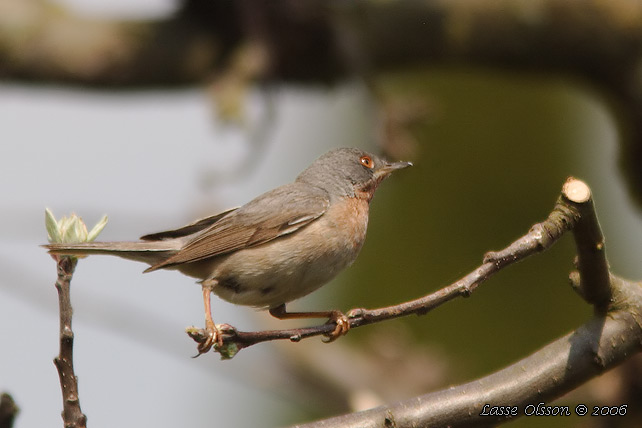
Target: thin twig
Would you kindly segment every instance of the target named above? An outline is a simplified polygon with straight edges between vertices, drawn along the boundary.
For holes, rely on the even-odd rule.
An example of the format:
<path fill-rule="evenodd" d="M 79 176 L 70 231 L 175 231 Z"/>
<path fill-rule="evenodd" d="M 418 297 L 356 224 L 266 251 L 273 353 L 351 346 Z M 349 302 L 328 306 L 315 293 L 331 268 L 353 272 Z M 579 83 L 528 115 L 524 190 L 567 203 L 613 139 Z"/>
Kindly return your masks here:
<path fill-rule="evenodd" d="M 415 314 L 422 315 L 457 297 L 468 297 L 481 284 L 502 269 L 529 256 L 550 248 L 565 232 L 574 228 L 580 218 L 579 208 L 593 210 L 592 201 L 589 196 L 584 203 L 575 196 L 568 193 L 568 189 L 576 189 L 572 183 L 580 183 L 588 189 L 584 182 L 570 177 L 562 190 L 562 195 L 558 200 L 553 210 L 546 220 L 533 226 L 528 233 L 515 241 L 503 250 L 488 253 L 484 256 L 483 263 L 470 273 L 452 284 L 435 292 L 415 300 L 387 307 L 375 309 L 354 309 L 348 312 L 350 329 L 408 315 Z M 295 342 L 308 337 L 323 335 L 334 330 L 334 324 L 325 324 L 311 327 L 253 332 L 239 331 L 228 325 L 222 325 L 223 341 L 224 345 L 215 349 L 225 358 L 233 357 L 241 349 L 266 341 L 288 339 Z M 196 342 L 200 343 L 208 337 L 203 329 L 190 328 L 186 331 Z"/>
<path fill-rule="evenodd" d="M 59 375 L 63 399 L 63 407 L 62 418 L 66 428 L 86 428 L 86 417 L 81 411 L 78 392 L 78 384 L 73 365 L 73 346 L 74 336 L 72 328 L 72 309 L 70 295 L 70 284 L 77 261 L 74 257 L 61 256 L 57 260 L 58 277 L 56 282 L 59 298 L 60 326 L 60 349 L 59 354 L 54 360 Z"/>

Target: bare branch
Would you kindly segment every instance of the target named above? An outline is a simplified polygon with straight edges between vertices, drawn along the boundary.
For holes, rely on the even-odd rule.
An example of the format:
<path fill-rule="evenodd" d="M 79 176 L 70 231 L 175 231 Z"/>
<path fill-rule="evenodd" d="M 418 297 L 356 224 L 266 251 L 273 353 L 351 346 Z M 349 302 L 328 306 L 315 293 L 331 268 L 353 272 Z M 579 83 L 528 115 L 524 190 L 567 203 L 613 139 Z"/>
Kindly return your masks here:
<path fill-rule="evenodd" d="M 570 190 L 582 185 L 588 190 L 588 186 L 577 179 L 569 178 L 565 184 L 562 193 L 549 217 L 542 222 L 534 225 L 529 232 L 501 251 L 488 253 L 484 256 L 483 264 L 464 277 L 452 284 L 435 292 L 415 300 L 387 307 L 375 309 L 354 309 L 348 312 L 350 329 L 394 318 L 415 314 L 422 315 L 457 297 L 468 297 L 481 284 L 502 269 L 531 255 L 548 249 L 567 231 L 574 228 L 580 219 L 580 209 L 592 212 L 594 209 L 590 195 L 583 201 L 579 201 L 576 195 L 570 194 Z M 223 358 L 231 358 L 242 349 L 261 342 L 284 339 L 288 339 L 295 342 L 308 337 L 323 335 L 335 329 L 332 323 L 312 327 L 254 332 L 241 332 L 228 325 L 222 326 L 224 346 L 216 349 Z M 196 342 L 200 343 L 207 338 L 204 330 L 192 327 L 186 331 Z M 582 227 L 583 231 L 588 227 Z"/>
<path fill-rule="evenodd" d="M 381 407 L 296 426 L 300 428 L 370 428 L 388 426 L 400 428 L 422 426 L 478 427 L 495 426 L 499 422 L 507 420 L 507 416 L 482 416 L 486 404 L 508 408 L 516 408 L 516 417 L 535 410 L 538 403 L 546 403 L 570 391 L 591 378 L 617 365 L 642 349 L 642 319 L 640 312 L 642 305 L 642 284 L 613 278 L 614 309 L 606 315 L 598 315 L 573 332 L 557 340 L 526 358 L 500 371 L 472 382 Z M 577 407 L 569 407 L 569 413 L 578 413 Z"/>
<path fill-rule="evenodd" d="M 588 302 L 595 306 L 596 312 L 605 313 L 611 301 L 611 292 L 609 267 L 606 257 L 604 238 L 597 217 L 590 189 L 586 184 L 578 180 L 568 179 L 563 188 L 563 195 L 568 201 L 576 206 L 582 219 L 573 231 L 577 249 L 577 258 L 576 262 L 579 272 L 579 282 L 576 289 Z"/>
<path fill-rule="evenodd" d="M 86 428 L 86 417 L 81 411 L 78 392 L 78 384 L 73 365 L 73 347 L 74 335 L 72 329 L 72 309 L 70 297 L 70 284 L 77 261 L 75 257 L 62 256 L 57 259 L 58 278 L 56 282 L 59 298 L 60 326 L 60 348 L 59 355 L 53 360 L 58 371 L 63 395 L 63 409 L 62 416 L 66 428 Z"/>

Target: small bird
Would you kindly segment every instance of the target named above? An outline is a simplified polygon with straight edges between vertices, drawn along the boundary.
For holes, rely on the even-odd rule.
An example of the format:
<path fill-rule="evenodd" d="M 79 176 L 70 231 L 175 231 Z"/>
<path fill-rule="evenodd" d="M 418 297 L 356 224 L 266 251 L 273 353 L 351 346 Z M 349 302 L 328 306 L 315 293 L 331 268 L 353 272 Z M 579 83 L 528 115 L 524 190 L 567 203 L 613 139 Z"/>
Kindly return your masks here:
<path fill-rule="evenodd" d="M 339 148 L 328 152 L 317 159 L 292 182 L 268 191 L 242 206 L 194 222 L 178 229 L 145 235 L 135 242 L 91 242 L 75 244 L 51 244 L 43 246 L 52 254 L 63 255 L 109 254 L 150 264 L 146 273 L 160 269 L 173 269 L 200 280 L 203 296 L 207 339 L 198 346 L 199 355 L 208 351 L 215 343 L 222 347 L 222 336 L 212 317 L 210 303 L 211 292 L 231 303 L 266 309 L 276 318 L 328 318 L 328 323 L 336 323 L 335 329 L 327 335 L 329 342 L 348 332 L 348 318 L 338 310 L 315 312 L 286 312 L 286 303 L 307 295 L 329 281 L 354 262 L 365 240 L 370 202 L 379 184 L 394 171 L 411 166 L 410 162 L 392 162 L 355 148 Z"/>

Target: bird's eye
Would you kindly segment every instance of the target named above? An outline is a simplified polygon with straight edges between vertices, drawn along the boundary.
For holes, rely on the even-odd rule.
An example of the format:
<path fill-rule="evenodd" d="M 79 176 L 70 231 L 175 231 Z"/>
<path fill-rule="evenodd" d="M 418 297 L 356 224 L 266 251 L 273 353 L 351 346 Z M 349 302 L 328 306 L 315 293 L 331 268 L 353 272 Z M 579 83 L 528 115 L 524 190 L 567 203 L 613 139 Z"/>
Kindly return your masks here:
<path fill-rule="evenodd" d="M 366 155 L 365 155 L 360 158 L 360 163 L 364 166 L 369 169 L 372 169 L 374 166 L 374 162 L 370 156 Z"/>

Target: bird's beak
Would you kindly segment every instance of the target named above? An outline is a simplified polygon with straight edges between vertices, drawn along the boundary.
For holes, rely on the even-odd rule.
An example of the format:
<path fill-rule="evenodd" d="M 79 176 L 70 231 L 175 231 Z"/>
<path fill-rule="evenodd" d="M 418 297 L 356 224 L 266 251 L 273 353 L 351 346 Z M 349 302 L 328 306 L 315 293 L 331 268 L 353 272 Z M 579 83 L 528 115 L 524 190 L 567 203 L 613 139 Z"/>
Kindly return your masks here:
<path fill-rule="evenodd" d="M 405 168 L 414 165 L 410 162 L 401 161 L 397 162 L 386 162 L 380 167 L 376 170 L 374 174 L 378 181 L 382 180 L 391 174 L 393 171 Z"/>

